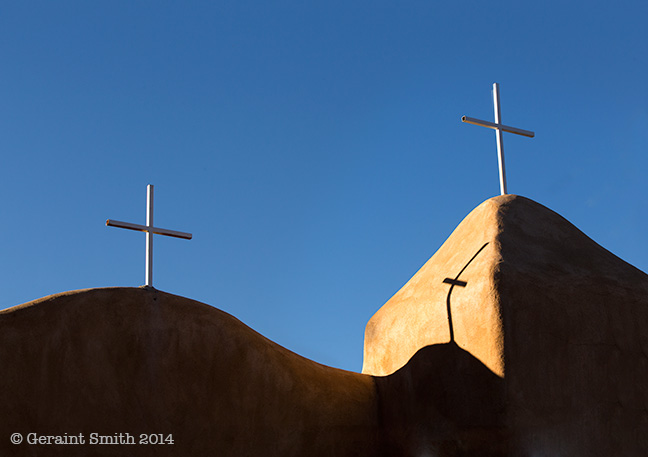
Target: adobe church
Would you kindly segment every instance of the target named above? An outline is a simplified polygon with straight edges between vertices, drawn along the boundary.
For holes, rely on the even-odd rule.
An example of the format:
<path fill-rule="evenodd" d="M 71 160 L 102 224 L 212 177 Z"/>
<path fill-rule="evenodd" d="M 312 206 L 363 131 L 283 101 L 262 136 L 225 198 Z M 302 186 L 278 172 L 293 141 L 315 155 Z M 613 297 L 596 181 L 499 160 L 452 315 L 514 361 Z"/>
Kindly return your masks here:
<path fill-rule="evenodd" d="M 362 374 L 322 366 L 272 342 L 228 314 L 210 306 L 149 287 L 90 289 L 54 295 L 0 311 L 0 456 L 164 456 L 275 457 L 500 456 L 533 457 L 648 456 L 648 276 L 604 249 L 559 215 L 534 201 L 513 194 L 488 199 L 471 212 L 422 268 L 367 322 Z M 125 431 L 137 442 L 143 436 L 163 444 L 91 443 L 90 436 L 113 437 Z"/>

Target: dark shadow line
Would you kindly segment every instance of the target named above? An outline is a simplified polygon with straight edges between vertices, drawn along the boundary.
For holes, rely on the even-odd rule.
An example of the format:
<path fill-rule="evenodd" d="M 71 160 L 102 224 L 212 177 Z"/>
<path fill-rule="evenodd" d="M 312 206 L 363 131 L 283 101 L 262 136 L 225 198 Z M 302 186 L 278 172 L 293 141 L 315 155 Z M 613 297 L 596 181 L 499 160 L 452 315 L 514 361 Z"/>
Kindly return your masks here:
<path fill-rule="evenodd" d="M 490 242 L 486 242 L 477 252 L 468 262 L 459 273 L 455 278 L 456 281 L 458 278 L 465 270 L 470 264 L 481 252 L 489 243 Z"/>
<path fill-rule="evenodd" d="M 482 251 L 489 243 L 487 242 L 479 249 L 475 255 L 471 258 L 457 275 L 454 279 L 446 278 L 443 281 L 444 283 L 451 284 L 446 300 L 450 335 L 450 342 L 454 344 L 454 332 L 451 309 L 451 304 L 450 297 L 453 290 L 455 286 L 463 287 L 467 286 L 467 282 L 458 280 L 459 277 L 471 263 Z"/>

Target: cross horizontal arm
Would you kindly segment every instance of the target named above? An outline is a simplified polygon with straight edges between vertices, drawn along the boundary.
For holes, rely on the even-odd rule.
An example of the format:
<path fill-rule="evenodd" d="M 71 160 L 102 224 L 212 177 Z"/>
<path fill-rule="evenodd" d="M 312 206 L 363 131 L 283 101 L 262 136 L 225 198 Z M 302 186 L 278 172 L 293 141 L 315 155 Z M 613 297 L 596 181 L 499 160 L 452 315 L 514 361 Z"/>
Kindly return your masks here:
<path fill-rule="evenodd" d="M 462 116 L 462 122 L 468 123 L 476 125 L 482 126 L 493 129 L 500 129 L 507 132 L 516 134 L 532 138 L 535 136 L 534 132 L 521 129 L 491 122 L 477 119 L 465 116 Z"/>
<path fill-rule="evenodd" d="M 157 234 L 180 238 L 185 239 L 192 239 L 192 234 L 189 233 L 176 231 L 153 227 L 120 221 L 107 219 L 106 225 L 116 227 Z"/>

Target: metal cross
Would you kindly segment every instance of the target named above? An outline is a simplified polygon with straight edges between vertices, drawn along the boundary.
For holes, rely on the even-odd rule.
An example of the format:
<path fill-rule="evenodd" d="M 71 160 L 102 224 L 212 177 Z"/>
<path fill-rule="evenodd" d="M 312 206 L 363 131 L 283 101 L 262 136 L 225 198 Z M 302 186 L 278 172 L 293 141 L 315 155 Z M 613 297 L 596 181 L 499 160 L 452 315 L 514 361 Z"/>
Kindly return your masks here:
<path fill-rule="evenodd" d="M 158 228 L 153 226 L 153 202 L 154 186 L 150 184 L 147 187 L 147 207 L 146 226 L 142 225 L 108 219 L 105 225 L 145 232 L 146 234 L 146 261 L 145 274 L 146 286 L 152 286 L 152 270 L 153 264 L 152 260 L 153 254 L 153 234 L 157 234 L 186 239 L 192 239 L 192 234 L 188 233 Z"/>
<path fill-rule="evenodd" d="M 494 113 L 495 117 L 495 123 L 468 117 L 462 115 L 462 122 L 468 123 L 494 129 L 496 130 L 496 136 L 498 152 L 498 158 L 500 185 L 501 195 L 507 194 L 506 178 L 504 160 L 503 144 L 502 131 L 513 133 L 531 138 L 534 137 L 534 132 L 520 129 L 501 124 L 501 115 L 499 95 L 499 84 L 494 82 L 493 87 Z"/>

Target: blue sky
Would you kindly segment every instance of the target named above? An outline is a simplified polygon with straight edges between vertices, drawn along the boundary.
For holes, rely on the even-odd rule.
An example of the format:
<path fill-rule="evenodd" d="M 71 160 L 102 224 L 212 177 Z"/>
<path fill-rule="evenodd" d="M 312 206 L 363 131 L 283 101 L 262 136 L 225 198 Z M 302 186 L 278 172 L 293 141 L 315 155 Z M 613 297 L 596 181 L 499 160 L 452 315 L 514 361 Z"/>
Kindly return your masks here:
<path fill-rule="evenodd" d="M 491 83 L 500 83 L 503 123 L 536 132 L 535 139 L 504 135 L 509 192 L 529 197 L 562 214 L 601 245 L 642 270 L 648 271 L 647 223 L 648 115 L 648 2 L 522 2 L 252 1 L 220 2 L 48 2 L 4 2 L 0 8 L 0 196 L 0 307 L 5 308 L 57 292 L 91 287 L 138 286 L 144 283 L 144 234 L 104 226 L 108 218 L 144 224 L 147 183 L 155 184 L 155 225 L 194 233 L 193 241 L 155 237 L 154 285 L 159 289 L 217 306 L 281 345 L 324 364 L 356 371 L 361 369 L 364 326 L 370 317 L 426 262 L 466 214 L 483 201 L 499 193 L 494 131 L 460 122 L 462 114 L 493 121 Z"/>

